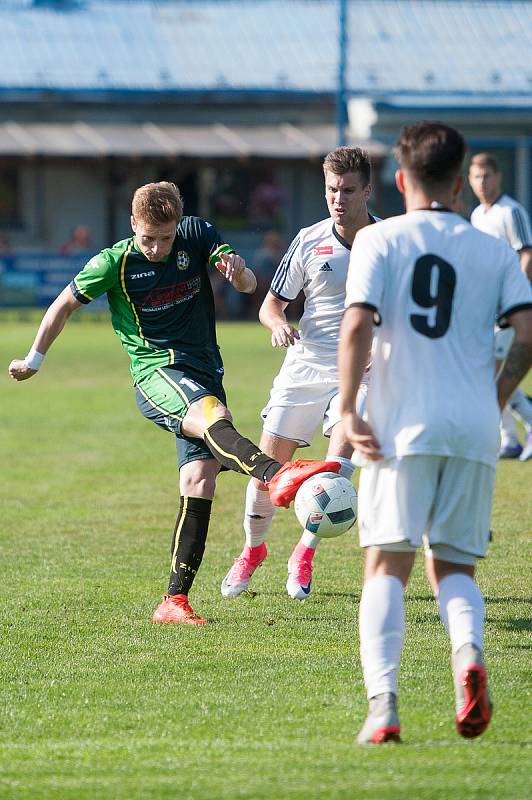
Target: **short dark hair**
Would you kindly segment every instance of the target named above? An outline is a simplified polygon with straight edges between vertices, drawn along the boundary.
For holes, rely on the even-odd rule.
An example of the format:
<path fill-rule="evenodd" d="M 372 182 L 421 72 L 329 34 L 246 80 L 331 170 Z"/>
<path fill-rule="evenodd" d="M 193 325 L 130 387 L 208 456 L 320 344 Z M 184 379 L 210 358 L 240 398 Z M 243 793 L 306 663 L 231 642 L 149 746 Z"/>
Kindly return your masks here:
<path fill-rule="evenodd" d="M 172 222 L 180 223 L 183 213 L 183 202 L 179 190 L 175 184 L 167 181 L 162 181 L 157 183 L 150 183 L 138 188 L 134 194 L 132 204 L 132 214 L 136 221 L 141 221 L 154 225 L 160 225 Z"/>
<path fill-rule="evenodd" d="M 394 152 L 401 168 L 411 173 L 418 182 L 429 187 L 450 184 L 460 172 L 463 162 L 466 150 L 465 142 L 461 134 L 455 129 L 440 122 L 428 121 L 423 121 L 403 128 Z"/>
<path fill-rule="evenodd" d="M 474 155 L 471 160 L 470 167 L 474 166 L 492 169 L 492 171 L 497 173 L 501 172 L 499 163 L 496 157 L 492 153 L 486 152 L 482 152 Z"/>
<path fill-rule="evenodd" d="M 323 168 L 324 172 L 329 171 L 337 175 L 342 175 L 348 172 L 359 172 L 363 178 L 366 185 L 370 183 L 371 175 L 371 164 L 368 152 L 358 147 L 341 146 L 328 153 L 325 158 L 323 164 Z"/>

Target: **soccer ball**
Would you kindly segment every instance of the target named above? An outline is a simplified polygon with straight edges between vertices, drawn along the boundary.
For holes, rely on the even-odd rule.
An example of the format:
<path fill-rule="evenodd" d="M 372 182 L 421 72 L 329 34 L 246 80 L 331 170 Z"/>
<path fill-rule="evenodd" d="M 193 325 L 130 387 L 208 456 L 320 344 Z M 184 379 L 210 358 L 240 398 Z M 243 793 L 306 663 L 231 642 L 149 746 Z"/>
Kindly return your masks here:
<path fill-rule="evenodd" d="M 323 472 L 315 475 L 304 482 L 297 492 L 294 505 L 296 516 L 303 527 L 308 531 L 321 538 L 332 538 L 342 534 L 352 527 L 356 520 L 357 512 L 357 495 L 355 487 L 348 479 L 331 472 Z"/>

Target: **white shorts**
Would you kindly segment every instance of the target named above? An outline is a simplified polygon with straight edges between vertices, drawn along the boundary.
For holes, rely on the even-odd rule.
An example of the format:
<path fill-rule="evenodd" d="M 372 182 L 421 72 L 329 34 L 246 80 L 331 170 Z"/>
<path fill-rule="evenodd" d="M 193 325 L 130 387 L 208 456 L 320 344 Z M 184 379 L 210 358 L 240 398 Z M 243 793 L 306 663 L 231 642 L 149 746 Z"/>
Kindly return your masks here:
<path fill-rule="evenodd" d="M 324 436 L 329 437 L 332 429 L 341 419 L 339 407 L 339 387 L 337 383 L 324 383 L 317 372 L 307 367 L 302 367 L 300 379 L 290 384 L 281 382 L 282 372 L 276 377 L 268 403 L 261 413 L 264 431 L 277 437 L 296 441 L 299 446 L 309 446 L 317 429 L 321 423 Z M 357 408 L 359 413 L 363 413 L 367 392 L 367 385 L 362 383 L 357 398 Z"/>
<path fill-rule="evenodd" d="M 413 455 L 377 462 L 364 462 L 359 484 L 359 533 L 361 547 L 373 546 L 386 550 L 414 550 L 424 543 L 428 554 L 443 560 L 464 564 L 475 564 L 477 558 L 486 557 L 490 535 L 490 520 L 495 477 L 495 469 L 485 464 L 458 458 L 430 455 Z"/>

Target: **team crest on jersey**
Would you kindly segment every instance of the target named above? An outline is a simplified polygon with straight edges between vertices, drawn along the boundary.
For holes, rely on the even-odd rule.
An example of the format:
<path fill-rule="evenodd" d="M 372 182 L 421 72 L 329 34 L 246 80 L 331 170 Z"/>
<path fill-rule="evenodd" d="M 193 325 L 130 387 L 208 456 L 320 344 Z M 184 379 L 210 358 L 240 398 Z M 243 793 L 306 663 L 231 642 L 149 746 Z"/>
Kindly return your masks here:
<path fill-rule="evenodd" d="M 179 270 L 186 270 L 190 263 L 190 257 L 186 251 L 178 251 L 177 256 L 177 266 Z"/>

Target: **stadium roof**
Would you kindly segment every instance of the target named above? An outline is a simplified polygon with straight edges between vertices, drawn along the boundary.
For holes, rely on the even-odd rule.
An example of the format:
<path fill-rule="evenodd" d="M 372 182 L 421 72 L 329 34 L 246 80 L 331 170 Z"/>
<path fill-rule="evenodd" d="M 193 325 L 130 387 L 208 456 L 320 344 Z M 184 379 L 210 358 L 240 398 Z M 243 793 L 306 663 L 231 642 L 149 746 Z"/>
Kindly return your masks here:
<path fill-rule="evenodd" d="M 15 155 L 61 157 L 75 156 L 90 157 L 116 156 L 147 157 L 201 157 L 212 158 L 261 156 L 267 158 L 295 159 L 320 157 L 336 146 L 336 131 L 334 125 L 317 125 L 301 128 L 291 124 L 243 126 L 218 124 L 190 125 L 167 125 L 150 122 L 139 124 L 112 124 L 79 122 L 67 123 L 24 123 L 9 121 L 0 124 L 0 156 Z M 356 139 L 356 144 L 365 148 L 375 155 L 381 155 L 387 150 L 382 144 Z"/>
<path fill-rule="evenodd" d="M 108 93 L 137 91 L 153 93 L 231 92 L 335 94 L 337 81 L 339 0 L 157 0 L 3 0 L 0 6 L 0 91 L 18 96 L 39 91 Z M 532 3 L 525 0 L 348 0 L 348 51 L 346 81 L 349 92 L 379 99 L 400 95 L 421 96 L 488 96 L 493 99 L 515 97 L 532 106 Z"/>

